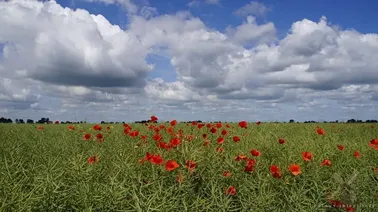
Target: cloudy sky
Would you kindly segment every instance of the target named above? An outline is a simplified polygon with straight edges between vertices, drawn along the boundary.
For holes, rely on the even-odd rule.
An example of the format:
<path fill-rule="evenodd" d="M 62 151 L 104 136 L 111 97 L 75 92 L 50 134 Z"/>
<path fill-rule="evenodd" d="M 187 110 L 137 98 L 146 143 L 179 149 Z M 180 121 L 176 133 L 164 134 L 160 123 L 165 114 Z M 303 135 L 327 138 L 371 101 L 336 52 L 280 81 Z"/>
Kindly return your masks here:
<path fill-rule="evenodd" d="M 0 1 L 0 116 L 37 120 L 42 117 L 48 117 L 52 120 L 125 121 L 148 119 L 153 114 L 164 120 L 186 120 L 259 121 L 317 120 L 378 119 L 378 12 L 378 0 L 347 1 L 343 0 L 288 1 L 202 0 L 70 0 L 49 1 L 15 0 L 10 2 Z"/>

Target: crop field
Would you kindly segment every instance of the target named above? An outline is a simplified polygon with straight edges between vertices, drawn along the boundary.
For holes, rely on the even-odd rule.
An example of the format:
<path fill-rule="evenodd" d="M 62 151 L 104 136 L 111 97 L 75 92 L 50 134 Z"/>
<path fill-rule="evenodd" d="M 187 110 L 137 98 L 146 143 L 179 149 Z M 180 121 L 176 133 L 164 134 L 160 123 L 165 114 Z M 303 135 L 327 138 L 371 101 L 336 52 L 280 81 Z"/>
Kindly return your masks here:
<path fill-rule="evenodd" d="M 366 124 L 324 123 L 314 124 L 292 123 L 247 123 L 243 121 L 236 123 L 179 123 L 173 121 L 166 123 L 96 125 L 92 124 L 42 124 L 0 124 L 0 211 L 369 211 L 378 211 L 378 125 Z"/>

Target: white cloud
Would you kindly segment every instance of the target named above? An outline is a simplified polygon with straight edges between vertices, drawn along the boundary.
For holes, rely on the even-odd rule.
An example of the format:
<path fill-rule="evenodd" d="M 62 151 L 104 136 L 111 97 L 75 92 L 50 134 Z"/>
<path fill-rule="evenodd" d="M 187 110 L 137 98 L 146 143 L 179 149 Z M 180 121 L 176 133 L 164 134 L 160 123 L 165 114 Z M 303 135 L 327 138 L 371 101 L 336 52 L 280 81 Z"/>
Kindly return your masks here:
<path fill-rule="evenodd" d="M 234 12 L 236 15 L 245 17 L 248 16 L 252 15 L 255 16 L 264 16 L 270 9 L 268 8 L 262 3 L 255 1 L 251 1 L 251 2 L 245 5 Z"/>
<path fill-rule="evenodd" d="M 148 84 L 145 88 L 146 94 L 153 98 L 165 100 L 184 101 L 197 101 L 201 99 L 201 96 L 197 93 L 193 92 L 190 88 L 186 87 L 184 83 L 179 81 L 168 83 L 164 82 L 164 80 L 159 78 L 157 78 Z"/>
<path fill-rule="evenodd" d="M 101 15 L 90 15 L 87 11 L 79 9 L 75 11 L 62 7 L 55 2 L 44 3 L 36 2 L 13 1 L 0 4 L 0 24 L 2 28 L 0 35 L 0 42 L 6 42 L 4 49 L 5 66 L 10 70 L 25 69 L 24 74 L 31 78 L 50 83 L 65 85 L 110 87 L 117 86 L 142 86 L 144 78 L 151 69 L 144 59 L 149 51 L 136 38 L 116 26 L 112 25 Z"/>
<path fill-rule="evenodd" d="M 271 22 L 262 25 L 258 25 L 255 20 L 256 19 L 252 16 L 248 16 L 246 22 L 240 25 L 235 28 L 229 27 L 226 29 L 228 33 L 228 34 L 234 41 L 243 45 L 248 44 L 255 43 L 253 44 L 266 43 L 273 41 L 275 41 L 276 37 L 276 30 L 274 24 Z"/>

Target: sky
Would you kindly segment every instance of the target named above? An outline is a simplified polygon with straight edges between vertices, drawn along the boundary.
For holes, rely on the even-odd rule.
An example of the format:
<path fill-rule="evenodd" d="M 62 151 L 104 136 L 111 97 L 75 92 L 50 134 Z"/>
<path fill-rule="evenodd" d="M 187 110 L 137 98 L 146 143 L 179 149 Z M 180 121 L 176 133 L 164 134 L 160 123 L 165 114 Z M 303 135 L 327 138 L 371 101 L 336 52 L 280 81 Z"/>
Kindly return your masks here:
<path fill-rule="evenodd" d="M 132 121 L 149 119 L 152 114 L 162 120 L 195 121 L 287 121 L 291 119 L 298 121 L 314 120 L 325 121 L 356 119 L 378 119 L 378 12 L 378 0 L 326 0 L 308 1 L 286 0 L 279 1 L 217 0 L 64 0 L 50 1 L 15 0 L 0 2 L 0 116 L 14 119 L 18 118 L 38 120 L 43 117 L 63 121 Z"/>

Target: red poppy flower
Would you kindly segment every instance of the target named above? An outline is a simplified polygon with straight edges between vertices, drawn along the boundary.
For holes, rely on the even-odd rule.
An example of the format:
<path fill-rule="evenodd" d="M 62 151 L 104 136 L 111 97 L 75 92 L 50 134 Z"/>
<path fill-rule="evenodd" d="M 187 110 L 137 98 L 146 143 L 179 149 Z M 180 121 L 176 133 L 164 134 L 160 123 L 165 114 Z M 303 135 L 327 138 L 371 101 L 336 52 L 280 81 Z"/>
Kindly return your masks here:
<path fill-rule="evenodd" d="M 202 136 L 205 140 L 207 138 L 207 134 L 202 134 Z"/>
<path fill-rule="evenodd" d="M 160 136 L 162 135 L 157 134 L 153 135 L 153 138 L 152 136 L 153 140 L 158 141 L 159 141 L 164 137 Z"/>
<path fill-rule="evenodd" d="M 256 124 L 259 125 L 262 123 L 259 121 L 257 121 Z"/>
<path fill-rule="evenodd" d="M 71 126 L 68 126 L 68 130 L 75 130 L 75 127 L 73 125 L 69 125 Z"/>
<path fill-rule="evenodd" d="M 256 161 L 253 159 L 248 159 L 244 169 L 244 172 L 252 172 L 254 169 L 255 164 L 256 166 Z"/>
<path fill-rule="evenodd" d="M 44 126 L 40 126 L 36 129 L 39 130 L 43 130 L 44 128 Z"/>
<path fill-rule="evenodd" d="M 179 166 L 179 165 L 176 161 L 172 160 L 168 160 L 165 165 L 165 169 L 168 171 L 172 171 L 178 168 Z"/>
<path fill-rule="evenodd" d="M 88 133 L 84 135 L 84 140 L 89 140 L 91 138 L 91 134 Z"/>
<path fill-rule="evenodd" d="M 225 194 L 227 195 L 231 195 L 232 196 L 236 195 L 237 191 L 235 187 L 234 186 L 230 186 L 226 189 Z"/>
<path fill-rule="evenodd" d="M 378 149 L 378 139 L 374 138 L 373 140 L 372 138 L 369 144 L 369 146 L 374 147 L 377 151 Z"/>
<path fill-rule="evenodd" d="M 186 168 L 191 171 L 195 169 L 196 167 L 196 162 L 192 160 L 187 160 L 185 164 Z"/>
<path fill-rule="evenodd" d="M 210 142 L 209 140 L 205 140 L 205 143 L 204 141 L 203 146 L 207 146 L 211 143 Z"/>
<path fill-rule="evenodd" d="M 151 116 L 150 118 L 151 122 L 155 122 L 159 120 L 158 119 L 156 116 Z"/>
<path fill-rule="evenodd" d="M 99 134 L 96 134 L 96 137 L 99 142 L 103 142 L 103 135 L 101 133 L 97 133 Z"/>
<path fill-rule="evenodd" d="M 59 121 L 55 121 L 55 124 L 59 124 Z"/>
<path fill-rule="evenodd" d="M 325 135 L 325 130 L 319 127 L 317 130 L 317 134 L 321 135 Z"/>
<path fill-rule="evenodd" d="M 286 142 L 285 139 L 281 138 L 278 139 L 280 140 L 278 140 L 280 144 L 284 144 Z"/>
<path fill-rule="evenodd" d="M 224 138 L 223 137 L 219 137 L 217 140 L 217 141 L 219 144 L 223 144 L 224 142 Z"/>
<path fill-rule="evenodd" d="M 144 160 L 148 160 L 149 161 L 153 156 L 154 155 L 149 152 L 146 152 L 146 154 L 144 158 Z"/>
<path fill-rule="evenodd" d="M 296 176 L 302 173 L 301 170 L 300 166 L 296 164 L 291 164 L 289 168 L 289 171 L 295 176 Z"/>
<path fill-rule="evenodd" d="M 236 156 L 235 157 L 235 161 L 246 160 L 247 158 L 247 156 L 243 155 L 238 155 Z"/>
<path fill-rule="evenodd" d="M 252 155 L 253 156 L 257 157 L 261 155 L 260 151 L 256 150 L 257 149 L 252 149 L 250 152 Z"/>
<path fill-rule="evenodd" d="M 337 145 L 337 147 L 340 151 L 344 150 L 344 146 L 342 145 Z"/>
<path fill-rule="evenodd" d="M 228 131 L 223 129 L 221 132 L 221 133 L 223 136 L 227 135 L 228 132 L 226 132 Z"/>
<path fill-rule="evenodd" d="M 373 145 L 369 143 L 369 147 L 370 146 L 376 150 L 378 150 L 378 145 Z"/>
<path fill-rule="evenodd" d="M 171 145 L 170 145 L 163 141 L 160 141 L 156 143 L 156 146 L 159 148 L 169 150 L 171 149 Z"/>
<path fill-rule="evenodd" d="M 177 120 L 172 120 L 170 123 L 170 124 L 173 128 L 177 123 Z"/>
<path fill-rule="evenodd" d="M 192 141 L 195 137 L 194 135 L 187 135 L 186 138 L 188 141 Z"/>
<path fill-rule="evenodd" d="M 240 141 L 240 137 L 238 136 L 233 136 L 233 141 L 235 142 L 239 142 Z"/>
<path fill-rule="evenodd" d="M 93 156 L 91 156 L 88 158 L 88 162 L 89 164 L 98 163 L 99 161 L 99 159 L 97 155 Z"/>
<path fill-rule="evenodd" d="M 137 137 L 139 135 L 139 131 L 135 130 L 134 131 L 129 133 L 129 136 L 133 137 Z"/>
<path fill-rule="evenodd" d="M 245 128 L 246 130 L 248 123 L 246 121 L 242 121 L 237 124 L 242 128 Z"/>
<path fill-rule="evenodd" d="M 281 178 L 281 173 L 279 167 L 275 165 L 271 165 L 270 167 L 270 171 L 272 175 L 274 178 L 279 178 L 277 179 Z"/>
<path fill-rule="evenodd" d="M 153 164 L 160 165 L 164 163 L 164 161 L 161 155 L 158 154 L 150 156 L 149 161 Z"/>
<path fill-rule="evenodd" d="M 346 205 L 345 208 L 346 212 L 355 212 L 355 209 L 350 205 Z"/>
<path fill-rule="evenodd" d="M 223 126 L 222 123 L 216 123 L 216 127 L 219 128 L 221 128 Z"/>
<path fill-rule="evenodd" d="M 96 124 L 96 125 L 93 126 L 93 129 L 97 131 L 101 131 L 102 129 L 101 125 Z"/>
<path fill-rule="evenodd" d="M 378 146 L 378 139 L 372 139 L 370 142 L 370 144 L 374 146 Z"/>
<path fill-rule="evenodd" d="M 172 127 L 170 127 L 166 129 L 167 132 L 171 134 L 172 133 L 174 132 L 174 128 Z"/>
<path fill-rule="evenodd" d="M 222 175 L 225 177 L 230 177 L 231 176 L 231 172 L 229 171 L 224 171 Z"/>
<path fill-rule="evenodd" d="M 360 158 L 361 156 L 360 152 L 359 151 L 355 151 L 353 155 L 354 155 L 355 158 Z"/>
<path fill-rule="evenodd" d="M 211 133 L 215 134 L 217 131 L 217 129 L 215 128 L 211 128 L 210 131 Z"/>
<path fill-rule="evenodd" d="M 331 205 L 331 206 L 336 208 L 340 208 L 344 206 L 344 203 L 342 201 L 336 200 L 328 200 L 328 201 Z"/>
<path fill-rule="evenodd" d="M 331 166 L 331 161 L 327 159 L 324 159 L 320 165 L 321 166 Z"/>
<path fill-rule="evenodd" d="M 170 141 L 171 146 L 174 147 L 175 147 L 181 144 L 181 140 L 178 138 L 172 138 Z"/>
<path fill-rule="evenodd" d="M 221 153 L 225 150 L 221 147 L 217 147 L 216 150 L 216 152 Z"/>
<path fill-rule="evenodd" d="M 312 153 L 310 152 L 302 152 L 302 157 L 304 161 L 311 161 L 312 159 Z"/>

